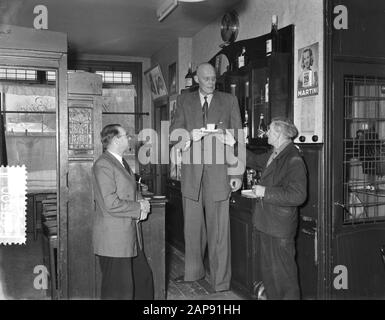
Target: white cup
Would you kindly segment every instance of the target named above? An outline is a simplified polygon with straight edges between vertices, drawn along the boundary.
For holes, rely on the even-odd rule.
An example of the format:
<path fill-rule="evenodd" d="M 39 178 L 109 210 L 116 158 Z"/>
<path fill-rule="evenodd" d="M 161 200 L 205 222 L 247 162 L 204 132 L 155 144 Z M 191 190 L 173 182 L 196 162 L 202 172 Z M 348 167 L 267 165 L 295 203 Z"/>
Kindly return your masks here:
<path fill-rule="evenodd" d="M 217 125 L 214 124 L 207 124 L 207 130 L 211 131 L 215 130 L 215 126 Z"/>

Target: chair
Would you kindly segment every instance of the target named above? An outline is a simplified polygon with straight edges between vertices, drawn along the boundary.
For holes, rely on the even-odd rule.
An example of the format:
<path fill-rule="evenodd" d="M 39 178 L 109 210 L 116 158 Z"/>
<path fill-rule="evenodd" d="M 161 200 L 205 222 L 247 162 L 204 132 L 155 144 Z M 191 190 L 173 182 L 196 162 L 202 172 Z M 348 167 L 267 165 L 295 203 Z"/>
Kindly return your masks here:
<path fill-rule="evenodd" d="M 41 216 L 42 218 L 43 242 L 43 255 L 44 263 L 49 269 L 50 277 L 51 299 L 57 299 L 58 282 L 57 277 L 57 256 L 58 248 L 57 225 L 57 210 L 56 199 L 49 199 L 41 201 L 43 202 L 43 208 Z"/>
<path fill-rule="evenodd" d="M 34 238 L 35 241 L 37 239 L 38 227 L 38 213 L 40 213 L 44 210 L 40 210 L 41 206 L 40 203 L 41 205 L 44 201 L 51 200 L 55 200 L 55 204 L 57 200 L 57 194 L 55 193 L 45 193 L 33 192 L 29 195 L 32 202 L 32 227 Z"/>

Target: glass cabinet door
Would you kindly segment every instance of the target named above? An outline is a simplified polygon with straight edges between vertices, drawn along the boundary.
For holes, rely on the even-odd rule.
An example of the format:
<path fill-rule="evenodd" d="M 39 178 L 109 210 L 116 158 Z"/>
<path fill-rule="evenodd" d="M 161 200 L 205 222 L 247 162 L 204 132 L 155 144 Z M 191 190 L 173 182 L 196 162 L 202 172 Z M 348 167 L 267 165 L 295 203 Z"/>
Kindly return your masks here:
<path fill-rule="evenodd" d="M 251 115 L 249 116 L 251 119 L 250 127 L 251 131 L 250 134 L 253 140 L 258 138 L 257 133 L 261 115 L 262 113 L 264 116 L 264 120 L 267 125 L 270 121 L 269 99 L 268 78 L 268 68 L 253 68 L 251 74 L 251 96 L 250 100 L 251 108 Z"/>
<path fill-rule="evenodd" d="M 345 94 L 344 161 L 344 191 L 345 203 L 348 204 L 344 213 L 344 221 L 350 223 L 369 219 L 372 220 L 385 219 L 385 97 L 385 80 L 355 77 L 345 77 Z"/>

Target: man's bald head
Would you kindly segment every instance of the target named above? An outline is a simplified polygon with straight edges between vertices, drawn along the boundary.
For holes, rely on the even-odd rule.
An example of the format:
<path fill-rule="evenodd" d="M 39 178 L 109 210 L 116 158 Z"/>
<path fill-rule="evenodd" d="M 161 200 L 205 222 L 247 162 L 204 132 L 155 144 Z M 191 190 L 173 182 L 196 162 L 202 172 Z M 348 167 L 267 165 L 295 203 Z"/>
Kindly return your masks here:
<path fill-rule="evenodd" d="M 203 62 L 205 63 L 201 63 L 198 67 L 197 70 L 197 74 L 202 74 L 202 72 L 211 71 L 215 74 L 215 70 L 213 66 L 209 63 L 207 62 Z"/>
<path fill-rule="evenodd" d="M 196 80 L 199 84 L 199 88 L 202 94 L 206 95 L 208 94 L 212 94 L 215 89 L 216 77 L 216 75 L 214 67 L 209 63 L 205 62 L 206 63 L 201 63 L 198 67 Z"/>

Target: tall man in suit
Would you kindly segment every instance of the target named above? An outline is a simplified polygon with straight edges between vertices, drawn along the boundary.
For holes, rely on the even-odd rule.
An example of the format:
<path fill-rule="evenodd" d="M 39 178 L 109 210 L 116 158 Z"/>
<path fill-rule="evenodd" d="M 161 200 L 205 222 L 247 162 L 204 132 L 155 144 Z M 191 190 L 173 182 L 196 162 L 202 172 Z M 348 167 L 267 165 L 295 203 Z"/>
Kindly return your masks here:
<path fill-rule="evenodd" d="M 135 176 L 122 155 L 130 143 L 125 129 L 118 124 L 112 124 L 104 127 L 101 133 L 101 138 L 105 151 L 97 160 L 92 168 L 93 186 L 96 203 L 95 217 L 93 228 L 93 240 L 94 252 L 99 258 L 102 275 L 101 299 L 130 299 L 141 300 L 153 299 L 153 282 L 152 273 L 142 250 L 140 222 L 145 220 L 150 210 L 150 202 L 141 199 L 141 195 L 137 194 Z"/>
<path fill-rule="evenodd" d="M 215 91 L 216 77 L 214 68 L 208 63 L 202 63 L 197 70 L 196 80 L 199 85 L 199 91 L 183 94 L 178 96 L 175 116 L 170 128 L 172 140 L 174 129 L 183 129 L 188 131 L 190 138 L 183 149 L 183 153 L 190 152 L 192 161 L 182 161 L 181 184 L 183 199 L 185 251 L 185 275 L 174 280 L 178 282 L 199 280 L 205 276 L 203 260 L 207 242 L 209 260 L 211 285 L 217 291 L 229 290 L 231 275 L 231 252 L 229 214 L 229 198 L 231 191 L 235 191 L 241 188 L 243 171 L 234 176 L 229 176 L 229 167 L 226 161 L 217 161 L 218 149 L 216 145 L 223 144 L 223 139 L 221 135 L 217 135 L 215 146 L 207 147 L 206 140 L 213 139 L 214 135 L 203 130 L 207 123 L 216 124 L 222 129 L 241 129 L 241 119 L 237 98 L 227 93 Z M 201 161 L 203 152 L 204 156 L 203 162 L 195 163 L 198 157 Z M 196 157 L 191 154 L 197 151 L 203 151 Z"/>

